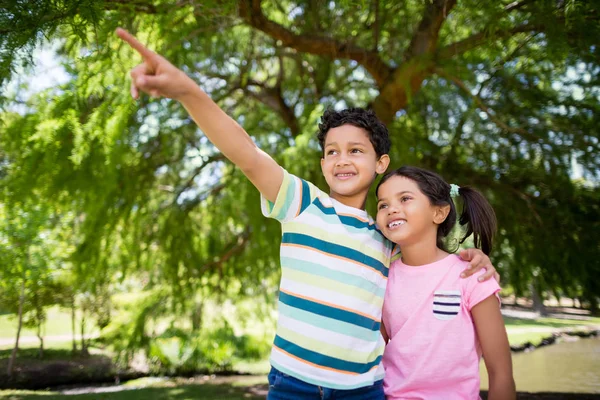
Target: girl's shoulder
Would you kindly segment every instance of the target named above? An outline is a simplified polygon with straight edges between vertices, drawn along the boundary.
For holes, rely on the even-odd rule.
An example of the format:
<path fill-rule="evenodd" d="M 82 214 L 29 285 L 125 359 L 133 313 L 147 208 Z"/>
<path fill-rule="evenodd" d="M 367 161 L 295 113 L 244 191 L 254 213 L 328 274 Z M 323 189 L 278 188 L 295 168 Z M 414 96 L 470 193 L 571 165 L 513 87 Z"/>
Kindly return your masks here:
<path fill-rule="evenodd" d="M 459 255 L 455 254 L 451 254 L 448 258 L 448 268 L 451 270 L 450 275 L 456 278 L 465 286 L 477 281 L 478 276 L 486 271 L 483 270 L 465 278 L 460 277 L 463 271 L 465 271 L 469 265 L 469 262 L 462 259 Z"/>
<path fill-rule="evenodd" d="M 449 254 L 447 258 L 444 261 L 446 262 L 446 266 L 459 274 L 464 270 L 466 269 L 469 263 L 461 258 L 458 254 Z"/>

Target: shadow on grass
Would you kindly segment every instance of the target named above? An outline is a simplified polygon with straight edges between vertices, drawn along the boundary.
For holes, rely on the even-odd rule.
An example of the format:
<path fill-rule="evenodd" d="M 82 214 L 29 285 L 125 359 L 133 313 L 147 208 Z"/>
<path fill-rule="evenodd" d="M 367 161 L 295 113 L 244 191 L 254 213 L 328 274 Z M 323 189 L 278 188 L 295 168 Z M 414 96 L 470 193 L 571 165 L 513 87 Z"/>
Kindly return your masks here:
<path fill-rule="evenodd" d="M 189 385 L 179 385 L 171 387 L 154 387 L 128 390 L 119 392 L 107 393 L 94 393 L 74 395 L 67 396 L 70 400 L 76 400 L 101 399 L 120 400 L 173 399 L 184 400 L 192 399 L 213 400 L 252 400 L 265 399 L 267 387 L 266 385 L 256 385 L 240 387 L 229 384 L 191 384 Z M 32 392 L 21 393 L 15 392 L 0 392 L 0 398 L 4 400 L 47 400 L 64 399 L 65 395 L 55 394 L 49 394 L 49 392 L 42 392 L 38 393 Z"/>
<path fill-rule="evenodd" d="M 70 350 L 60 349 L 49 349 L 44 351 L 44 357 L 40 359 L 36 348 L 19 350 L 14 366 L 13 377 L 9 378 L 7 371 L 11 350 L 0 350 L 0 389 L 14 388 L 21 389 L 39 389 L 66 384 L 84 384 L 98 382 L 109 382 L 114 381 L 116 372 L 111 358 L 105 355 L 94 354 L 87 356 L 72 354 Z"/>

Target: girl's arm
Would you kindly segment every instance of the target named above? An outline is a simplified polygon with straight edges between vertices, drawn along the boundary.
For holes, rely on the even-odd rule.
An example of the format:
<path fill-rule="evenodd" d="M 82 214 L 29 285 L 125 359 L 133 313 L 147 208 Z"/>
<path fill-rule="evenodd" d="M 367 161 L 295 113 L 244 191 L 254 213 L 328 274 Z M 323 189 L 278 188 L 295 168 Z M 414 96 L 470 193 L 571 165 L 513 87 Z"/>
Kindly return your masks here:
<path fill-rule="evenodd" d="M 482 348 L 483 356 L 489 378 L 489 387 L 488 400 L 512 400 L 516 399 L 516 391 L 512 371 L 512 365 L 510 348 L 504 324 L 496 296 L 492 295 L 474 306 L 471 311 L 477 334 Z"/>

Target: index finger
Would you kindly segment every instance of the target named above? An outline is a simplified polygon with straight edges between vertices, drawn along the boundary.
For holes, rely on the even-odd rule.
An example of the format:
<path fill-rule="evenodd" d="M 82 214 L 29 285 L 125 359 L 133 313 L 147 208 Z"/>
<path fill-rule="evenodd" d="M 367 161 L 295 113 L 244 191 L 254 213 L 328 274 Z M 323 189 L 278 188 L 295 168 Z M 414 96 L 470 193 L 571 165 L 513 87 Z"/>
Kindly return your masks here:
<path fill-rule="evenodd" d="M 117 28 L 116 33 L 120 38 L 126 42 L 144 58 L 146 59 L 150 59 L 156 54 L 147 48 L 132 35 L 127 31 L 121 28 Z"/>

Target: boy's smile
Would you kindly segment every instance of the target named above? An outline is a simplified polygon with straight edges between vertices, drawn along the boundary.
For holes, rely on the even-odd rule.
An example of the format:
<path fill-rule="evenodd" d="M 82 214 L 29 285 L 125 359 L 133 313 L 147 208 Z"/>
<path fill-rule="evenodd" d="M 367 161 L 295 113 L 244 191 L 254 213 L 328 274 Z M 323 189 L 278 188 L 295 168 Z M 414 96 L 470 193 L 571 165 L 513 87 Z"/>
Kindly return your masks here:
<path fill-rule="evenodd" d="M 324 145 L 324 155 L 321 161 L 322 172 L 330 189 L 330 196 L 344 204 L 356 208 L 363 209 L 368 191 L 377 174 L 385 172 L 389 163 L 389 157 L 385 155 L 378 157 L 367 133 L 364 129 L 349 124 L 345 124 L 328 131 Z"/>

